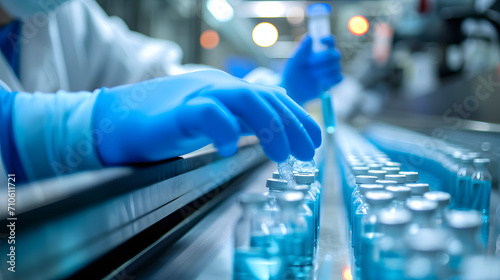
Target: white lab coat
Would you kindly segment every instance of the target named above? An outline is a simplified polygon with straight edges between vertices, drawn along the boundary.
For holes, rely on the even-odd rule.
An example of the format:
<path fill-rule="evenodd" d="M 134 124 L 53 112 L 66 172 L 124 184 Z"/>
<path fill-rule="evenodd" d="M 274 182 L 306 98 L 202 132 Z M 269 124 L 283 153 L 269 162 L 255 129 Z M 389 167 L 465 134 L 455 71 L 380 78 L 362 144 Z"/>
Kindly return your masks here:
<path fill-rule="evenodd" d="M 91 108 L 94 97 L 88 92 L 103 87 L 108 87 L 135 82 L 159 76 L 178 74 L 192 70 L 192 67 L 181 66 L 182 50 L 176 43 L 164 40 L 154 39 L 130 30 L 121 19 L 108 16 L 94 0 L 74 0 L 64 4 L 45 17 L 35 17 L 23 20 L 20 37 L 20 79 L 18 79 L 3 56 L 0 56 L 0 78 L 11 90 L 30 93 L 37 92 L 54 93 L 61 89 L 66 92 L 55 94 L 51 102 L 39 95 L 23 94 L 16 97 L 13 116 L 15 142 L 20 154 L 22 164 L 29 180 L 58 175 L 38 167 L 49 165 L 56 161 L 64 163 L 65 159 L 57 147 L 71 147 L 84 140 L 71 135 L 78 135 L 79 130 L 90 129 Z M 93 156 L 73 170 L 95 168 L 99 168 L 97 156 Z M 0 157 L 0 180 L 5 181 L 3 162 Z M 74 97 L 68 96 L 68 92 L 88 91 Z M 37 129 L 30 128 L 29 123 L 38 122 Z M 33 145 L 33 137 L 42 139 Z M 65 111 L 78 111 L 68 115 Z M 50 110 L 60 110 L 54 114 Z M 66 124 L 65 128 L 61 128 L 61 124 Z M 81 102 L 83 98 L 90 101 Z M 85 104 L 77 107 L 77 103 Z M 47 151 L 41 151 L 47 146 Z"/>
<path fill-rule="evenodd" d="M 85 90 L 90 91 L 105 86 L 109 87 L 127 83 L 132 83 L 154 77 L 179 73 L 183 70 L 180 65 L 182 56 L 182 49 L 174 42 L 150 38 L 139 33 L 130 31 L 121 19 L 108 16 L 96 2 L 91 0 L 74 0 L 64 4 L 46 18 L 36 17 L 23 20 L 21 33 L 20 76 L 20 82 L 4 59 L 0 62 L 0 77 L 13 91 L 21 91 L 32 92 L 36 91 L 53 93 L 58 90 L 75 91 Z"/>

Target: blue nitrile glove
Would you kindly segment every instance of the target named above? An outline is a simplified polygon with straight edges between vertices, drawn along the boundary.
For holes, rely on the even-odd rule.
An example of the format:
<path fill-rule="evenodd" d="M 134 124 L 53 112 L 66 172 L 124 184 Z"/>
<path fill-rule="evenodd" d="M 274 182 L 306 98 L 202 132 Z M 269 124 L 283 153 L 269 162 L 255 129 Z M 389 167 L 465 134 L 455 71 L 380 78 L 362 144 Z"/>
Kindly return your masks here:
<path fill-rule="evenodd" d="M 335 45 L 333 36 L 322 39 L 321 42 L 328 46 L 328 50 L 320 53 L 313 53 L 312 48 L 312 39 L 307 35 L 298 45 L 288 62 L 285 68 L 283 75 L 282 85 L 286 90 L 289 96 L 301 105 L 308 101 L 319 97 L 321 93 L 327 90 L 331 87 L 337 84 L 342 80 L 340 60 L 341 56 Z"/>
<path fill-rule="evenodd" d="M 290 153 L 302 161 L 313 159 L 315 149 L 321 145 L 321 130 L 317 123 L 304 110 L 288 97 L 282 88 L 257 85 L 249 83 L 218 70 L 207 70 L 187 74 L 153 79 L 139 83 L 102 90 L 97 98 L 93 115 L 93 128 L 97 129 L 105 122 L 112 132 L 106 133 L 98 142 L 98 150 L 104 164 L 111 165 L 156 161 L 182 155 L 202 147 L 213 142 L 222 156 L 230 156 L 236 152 L 238 138 L 243 133 L 251 131 L 257 135 L 265 152 L 270 159 L 279 162 L 284 161 Z"/>

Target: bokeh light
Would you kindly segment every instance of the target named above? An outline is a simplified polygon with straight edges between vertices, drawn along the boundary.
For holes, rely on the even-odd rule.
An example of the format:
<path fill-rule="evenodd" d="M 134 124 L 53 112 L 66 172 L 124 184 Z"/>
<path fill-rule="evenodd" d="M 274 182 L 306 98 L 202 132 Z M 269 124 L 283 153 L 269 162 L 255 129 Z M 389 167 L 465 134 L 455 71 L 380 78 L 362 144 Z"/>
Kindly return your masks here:
<path fill-rule="evenodd" d="M 270 23 L 266 22 L 265 22 L 257 24 L 253 30 L 252 35 L 253 40 L 258 46 L 263 47 L 269 47 L 273 45 L 277 40 L 279 36 L 278 31 L 276 27 Z"/>
<path fill-rule="evenodd" d="M 350 266 L 346 266 L 343 270 L 342 274 L 343 278 L 343 280 L 352 280 L 352 276 Z"/>
<path fill-rule="evenodd" d="M 368 20 L 364 17 L 358 15 L 351 18 L 348 22 L 348 28 L 351 33 L 357 36 L 360 36 L 366 34 L 369 28 L 369 24 Z"/>
<path fill-rule="evenodd" d="M 200 37 L 200 43 L 203 48 L 208 49 L 212 49 L 216 47 L 219 43 L 220 40 L 219 35 L 215 30 L 207 30 L 203 32 Z"/>

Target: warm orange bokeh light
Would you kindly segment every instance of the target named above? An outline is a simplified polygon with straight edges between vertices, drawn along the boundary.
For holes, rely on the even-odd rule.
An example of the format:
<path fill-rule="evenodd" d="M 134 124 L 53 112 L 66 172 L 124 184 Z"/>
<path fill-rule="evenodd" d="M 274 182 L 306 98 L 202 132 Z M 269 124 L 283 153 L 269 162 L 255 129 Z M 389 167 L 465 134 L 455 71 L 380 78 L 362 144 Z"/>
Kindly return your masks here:
<path fill-rule="evenodd" d="M 203 32 L 200 37 L 200 43 L 203 48 L 207 49 L 211 49 L 216 48 L 220 41 L 218 33 L 214 30 L 207 30 Z"/>
<path fill-rule="evenodd" d="M 342 274 L 343 278 L 343 280 L 352 280 L 351 270 L 349 266 L 345 267 Z"/>
<path fill-rule="evenodd" d="M 348 28 L 351 33 L 357 36 L 360 36 L 366 34 L 369 28 L 369 23 L 367 19 L 365 17 L 361 16 L 353 16 L 348 22 Z"/>

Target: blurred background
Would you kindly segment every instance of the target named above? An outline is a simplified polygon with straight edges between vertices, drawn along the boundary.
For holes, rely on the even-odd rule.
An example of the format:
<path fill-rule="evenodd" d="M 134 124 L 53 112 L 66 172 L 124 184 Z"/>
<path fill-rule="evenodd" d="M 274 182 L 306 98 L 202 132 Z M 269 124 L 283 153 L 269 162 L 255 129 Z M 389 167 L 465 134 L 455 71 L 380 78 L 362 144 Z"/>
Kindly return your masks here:
<path fill-rule="evenodd" d="M 497 86 L 491 79 L 498 79 L 497 71 L 500 54 L 498 39 L 500 18 L 500 2 L 493 0 L 409 0 L 387 1 L 324 1 L 332 6 L 332 30 L 337 40 L 337 46 L 343 54 L 343 64 L 346 80 L 333 91 L 337 102 L 337 116 L 351 121 L 354 117 L 396 113 L 412 113 L 428 116 L 434 116 L 452 126 L 462 119 L 500 123 L 500 115 L 495 112 L 499 100 Z M 226 71 L 241 78 L 258 66 L 267 67 L 279 73 L 294 47 L 307 30 L 305 9 L 309 3 L 322 1 L 276 1 L 210 0 L 150 0 L 146 1 L 130 0 L 98 0 L 99 4 L 110 14 L 122 18 L 131 29 L 153 37 L 176 41 L 184 51 L 183 63 L 207 64 Z M 489 86 L 483 85 L 486 90 L 475 93 L 478 83 L 488 82 Z"/>

